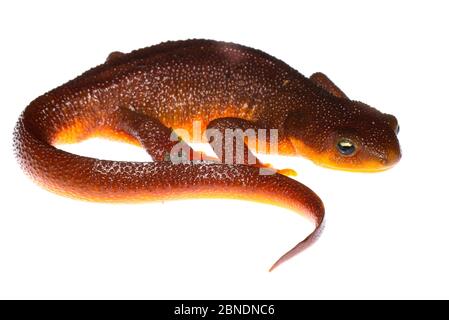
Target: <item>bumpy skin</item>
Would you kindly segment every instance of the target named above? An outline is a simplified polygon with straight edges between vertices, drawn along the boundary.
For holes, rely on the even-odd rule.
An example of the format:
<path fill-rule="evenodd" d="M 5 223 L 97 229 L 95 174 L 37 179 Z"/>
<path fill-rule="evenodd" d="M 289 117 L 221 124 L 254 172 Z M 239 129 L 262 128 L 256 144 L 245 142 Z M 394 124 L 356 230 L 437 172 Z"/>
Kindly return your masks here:
<path fill-rule="evenodd" d="M 324 217 L 324 208 L 320 199 L 309 189 L 298 182 L 280 174 L 260 175 L 258 166 L 217 163 L 194 163 L 174 164 L 164 159 L 174 144 L 169 138 L 172 128 L 192 129 L 192 120 L 201 121 L 205 127 L 223 128 L 228 126 L 279 129 L 280 153 L 289 155 L 304 154 L 313 160 L 324 159 L 322 163 L 344 168 L 361 167 L 369 161 L 371 167 L 382 168 L 397 161 L 399 157 L 399 147 L 394 130 L 394 120 L 369 107 L 353 102 L 353 108 L 361 108 L 361 117 L 351 116 L 346 122 L 339 120 L 342 106 L 347 108 L 351 101 L 322 74 L 317 74 L 308 79 L 284 63 L 260 51 L 234 44 L 204 40 L 189 40 L 164 43 L 127 54 L 113 53 L 105 63 L 34 100 L 24 111 L 17 124 L 14 137 L 16 154 L 22 168 L 38 183 L 55 192 L 78 198 L 99 201 L 132 201 L 192 197 L 227 197 L 267 202 L 287 207 L 311 217 L 316 225 L 316 230 L 276 262 L 274 267 L 301 251 L 316 238 Z M 145 163 L 110 161 L 78 156 L 53 147 L 56 142 L 75 142 L 94 135 L 104 135 L 143 145 L 155 161 Z M 328 147 L 330 135 L 314 134 L 318 129 L 335 134 L 343 124 L 349 125 L 361 119 L 351 132 L 363 147 L 360 158 L 349 161 L 334 155 Z M 376 153 L 368 146 L 378 142 Z M 365 126 L 363 134 L 356 135 L 360 126 Z M 373 117 L 378 122 L 371 131 Z"/>

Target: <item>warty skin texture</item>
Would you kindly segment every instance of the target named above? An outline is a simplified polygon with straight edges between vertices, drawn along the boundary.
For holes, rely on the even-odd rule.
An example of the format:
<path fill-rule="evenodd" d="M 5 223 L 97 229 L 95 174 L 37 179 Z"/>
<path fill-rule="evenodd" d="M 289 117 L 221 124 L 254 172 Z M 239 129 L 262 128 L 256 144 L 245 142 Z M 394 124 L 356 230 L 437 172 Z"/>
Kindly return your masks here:
<path fill-rule="evenodd" d="M 392 167 L 400 158 L 396 119 L 360 102 L 352 101 L 324 75 L 318 72 L 308 79 L 283 62 L 258 50 L 234 44 L 205 40 L 189 40 L 164 43 L 127 54 L 113 52 L 104 64 L 90 70 L 80 76 L 32 101 L 20 117 L 14 133 L 14 143 L 16 156 L 23 170 L 39 184 L 50 190 L 64 195 L 87 200 L 121 202 L 193 197 L 226 197 L 266 202 L 290 208 L 311 218 L 316 224 L 315 231 L 277 261 L 272 268 L 295 255 L 313 242 L 320 230 L 324 216 L 324 207 L 318 196 L 304 185 L 281 174 L 261 175 L 257 165 L 236 165 L 213 162 L 173 164 L 163 157 L 175 144 L 168 139 L 173 127 L 191 130 L 193 121 L 200 121 L 205 127 L 222 129 L 229 127 L 278 129 L 280 154 L 303 155 L 322 165 L 345 170 L 377 171 Z M 53 145 L 59 142 L 76 142 L 96 135 L 107 136 L 142 145 L 156 161 L 146 163 L 111 161 L 78 156 L 58 149 Z M 356 152 L 350 156 L 340 154 L 334 144 L 342 138 L 348 138 L 356 146 Z"/>

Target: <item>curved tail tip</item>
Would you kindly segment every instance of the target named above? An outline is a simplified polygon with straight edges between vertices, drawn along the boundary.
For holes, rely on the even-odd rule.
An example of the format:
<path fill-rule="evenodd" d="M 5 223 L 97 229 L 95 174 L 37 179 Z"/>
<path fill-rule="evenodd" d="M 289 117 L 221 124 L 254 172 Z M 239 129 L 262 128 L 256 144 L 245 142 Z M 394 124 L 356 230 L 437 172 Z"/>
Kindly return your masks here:
<path fill-rule="evenodd" d="M 283 255 L 272 265 L 268 271 L 271 272 L 284 262 L 292 257 L 292 255 L 291 254 L 293 249 Z M 305 241 L 303 241 L 299 244 L 301 244 Z M 295 253 L 296 254 L 300 252 Z"/>
<path fill-rule="evenodd" d="M 270 268 L 268 271 L 271 272 L 284 262 L 288 260 L 294 256 L 300 253 L 306 249 L 311 245 L 319 238 L 324 227 L 324 221 L 322 218 L 322 220 L 318 222 L 316 227 L 314 231 L 312 233 L 290 250 L 279 258 Z"/>
<path fill-rule="evenodd" d="M 282 259 L 280 259 L 278 260 L 269 268 L 268 272 L 272 272 L 281 262 L 280 260 Z"/>

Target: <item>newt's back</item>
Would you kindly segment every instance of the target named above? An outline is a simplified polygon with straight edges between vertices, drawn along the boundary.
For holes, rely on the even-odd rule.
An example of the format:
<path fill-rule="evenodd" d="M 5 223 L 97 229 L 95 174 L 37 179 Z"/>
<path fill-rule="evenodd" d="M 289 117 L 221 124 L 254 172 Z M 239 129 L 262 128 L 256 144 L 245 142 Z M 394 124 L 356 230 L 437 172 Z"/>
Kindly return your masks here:
<path fill-rule="evenodd" d="M 317 90 L 306 78 L 283 62 L 261 51 L 236 44 L 206 40 L 187 40 L 185 41 L 169 42 L 138 50 L 126 55 L 114 53 L 106 63 L 85 73 L 74 82 L 80 85 L 85 84 L 95 87 L 109 87 L 110 96 L 103 94 L 104 104 L 110 106 L 108 99 L 114 99 L 114 103 L 160 119 L 165 125 L 178 128 L 188 128 L 194 120 L 202 121 L 206 126 L 209 121 L 219 117 L 236 117 L 249 120 L 259 120 L 276 127 L 279 121 L 284 121 L 287 111 L 304 103 L 304 98 L 310 96 L 310 91 Z"/>

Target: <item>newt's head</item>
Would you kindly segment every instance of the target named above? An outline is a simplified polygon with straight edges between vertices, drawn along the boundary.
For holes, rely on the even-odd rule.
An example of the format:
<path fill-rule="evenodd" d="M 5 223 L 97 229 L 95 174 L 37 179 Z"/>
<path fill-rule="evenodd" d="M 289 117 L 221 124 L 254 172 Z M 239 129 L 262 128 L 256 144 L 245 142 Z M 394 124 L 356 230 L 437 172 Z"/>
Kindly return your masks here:
<path fill-rule="evenodd" d="M 341 96 L 334 99 L 323 99 L 322 103 L 307 113 L 293 113 L 289 115 L 285 124 L 285 130 L 297 154 L 305 156 L 320 165 L 337 169 L 356 171 L 365 171 L 369 172 L 385 170 L 395 165 L 401 159 L 401 153 L 397 135 L 399 131 L 398 121 L 394 116 L 383 113 L 361 102 L 349 100 L 346 96 Z"/>

